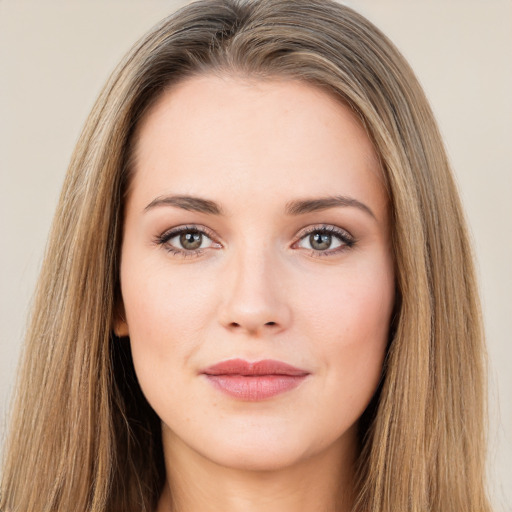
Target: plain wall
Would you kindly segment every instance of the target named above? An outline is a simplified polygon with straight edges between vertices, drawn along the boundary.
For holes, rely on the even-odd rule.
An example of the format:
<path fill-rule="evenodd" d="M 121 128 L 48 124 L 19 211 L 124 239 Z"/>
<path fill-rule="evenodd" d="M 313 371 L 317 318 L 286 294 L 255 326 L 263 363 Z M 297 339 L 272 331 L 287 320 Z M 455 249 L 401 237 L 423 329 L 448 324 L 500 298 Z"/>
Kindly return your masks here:
<path fill-rule="evenodd" d="M 0 0 L 0 287 L 0 435 L 4 436 L 9 396 L 13 385 L 24 326 L 48 231 L 70 155 L 89 110 L 111 70 L 136 39 L 183 1 L 137 0 L 110 1 L 106 0 L 44 1 Z M 490 487 L 497 511 L 512 510 L 512 373 L 509 368 L 512 360 L 512 0 L 351 0 L 348 4 L 371 19 L 395 42 L 412 64 L 430 99 L 446 141 L 466 209 L 475 245 L 488 339 L 490 370 L 490 436 L 489 451 Z"/>

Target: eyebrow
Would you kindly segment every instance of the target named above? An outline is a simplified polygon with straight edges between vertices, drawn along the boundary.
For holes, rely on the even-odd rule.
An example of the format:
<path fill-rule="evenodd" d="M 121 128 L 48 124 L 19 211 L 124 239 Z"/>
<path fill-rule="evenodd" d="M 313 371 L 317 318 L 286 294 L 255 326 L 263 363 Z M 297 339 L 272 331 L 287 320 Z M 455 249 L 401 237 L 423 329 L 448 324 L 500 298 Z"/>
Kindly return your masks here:
<path fill-rule="evenodd" d="M 222 215 L 223 213 L 222 208 L 216 202 L 201 198 L 185 195 L 176 195 L 172 196 L 160 196 L 156 198 L 147 205 L 144 210 L 147 211 L 158 206 L 174 206 L 185 210 L 214 215 Z"/>
<path fill-rule="evenodd" d="M 285 209 L 285 214 L 297 216 L 336 207 L 355 207 L 376 219 L 374 213 L 368 206 L 352 197 L 344 196 L 330 196 L 328 197 L 294 200 L 287 203 Z M 219 204 L 211 200 L 185 195 L 173 195 L 169 196 L 159 196 L 152 201 L 145 207 L 144 212 L 159 206 L 171 206 L 180 208 L 185 210 L 214 215 L 224 215 L 223 210 Z"/>
<path fill-rule="evenodd" d="M 372 218 L 376 219 L 375 215 L 371 209 L 368 206 L 352 197 L 344 196 L 329 196 L 329 197 L 306 199 L 302 200 L 296 200 L 288 202 L 285 209 L 286 213 L 290 215 L 300 215 L 323 210 L 335 207 L 355 207 L 371 216 Z"/>

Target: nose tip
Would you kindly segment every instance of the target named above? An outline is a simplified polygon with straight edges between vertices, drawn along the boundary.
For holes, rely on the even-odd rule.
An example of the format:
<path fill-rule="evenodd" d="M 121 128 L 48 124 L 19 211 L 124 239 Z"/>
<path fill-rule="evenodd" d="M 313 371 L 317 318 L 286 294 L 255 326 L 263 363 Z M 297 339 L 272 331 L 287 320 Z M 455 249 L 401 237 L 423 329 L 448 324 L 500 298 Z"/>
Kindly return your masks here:
<path fill-rule="evenodd" d="M 226 328 L 232 331 L 243 331 L 250 334 L 258 334 L 262 332 L 276 332 L 286 327 L 288 323 L 289 315 L 285 306 L 277 304 L 275 300 L 270 302 L 273 298 L 268 296 L 260 297 L 261 301 L 259 304 L 245 302 L 239 297 L 224 309 L 222 322 Z"/>
<path fill-rule="evenodd" d="M 221 323 L 228 329 L 235 332 L 245 332 L 253 335 L 268 332 L 276 333 L 288 326 L 291 316 L 290 308 L 281 284 L 275 275 L 278 271 L 267 270 L 264 265 L 253 262 L 238 266 L 238 271 L 230 273 L 230 277 L 224 288 L 224 300 L 221 306 L 220 319 Z"/>

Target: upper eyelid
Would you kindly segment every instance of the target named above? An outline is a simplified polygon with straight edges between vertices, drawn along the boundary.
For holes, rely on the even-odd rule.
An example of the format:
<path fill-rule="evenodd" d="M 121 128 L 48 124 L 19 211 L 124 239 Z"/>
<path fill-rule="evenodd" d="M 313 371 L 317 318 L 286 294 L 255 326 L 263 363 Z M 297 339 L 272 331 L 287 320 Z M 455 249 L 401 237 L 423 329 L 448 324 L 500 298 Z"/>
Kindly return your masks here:
<path fill-rule="evenodd" d="M 216 236 L 215 232 L 209 228 L 203 225 L 193 224 L 186 224 L 169 228 L 162 232 L 161 236 L 168 234 L 177 233 L 189 230 L 191 231 L 195 230 L 209 235 Z M 345 233 L 348 235 L 352 236 L 346 229 L 330 224 L 314 224 L 300 229 L 295 236 L 303 236 L 311 232 L 326 230 L 327 231 Z"/>
<path fill-rule="evenodd" d="M 354 239 L 353 235 L 345 229 L 329 224 L 321 224 L 319 225 L 315 225 L 304 228 L 299 231 L 296 236 L 298 240 L 299 240 L 308 235 L 312 233 L 322 231 L 326 231 L 332 234 L 345 235 L 350 238 Z"/>
<path fill-rule="evenodd" d="M 183 232 L 190 231 L 196 231 L 201 233 L 205 235 L 209 238 L 213 240 L 217 241 L 218 238 L 212 230 L 204 226 L 198 225 L 184 225 L 182 226 L 177 226 L 166 230 L 157 238 L 161 239 L 165 239 L 164 238 L 168 240 L 178 235 Z"/>

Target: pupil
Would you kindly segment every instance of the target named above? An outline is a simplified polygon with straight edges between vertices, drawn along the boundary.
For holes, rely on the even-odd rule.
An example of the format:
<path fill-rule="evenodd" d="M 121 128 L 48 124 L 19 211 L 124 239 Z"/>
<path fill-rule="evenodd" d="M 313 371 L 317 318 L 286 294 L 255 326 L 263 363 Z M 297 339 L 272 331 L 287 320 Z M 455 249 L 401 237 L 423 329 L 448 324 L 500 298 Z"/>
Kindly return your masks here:
<path fill-rule="evenodd" d="M 332 241 L 332 237 L 330 234 L 322 233 L 315 233 L 310 235 L 310 243 L 312 248 L 318 250 L 324 250 L 328 249 L 331 245 Z"/>
<path fill-rule="evenodd" d="M 201 246 L 202 240 L 202 234 L 197 232 L 185 232 L 180 235 L 180 242 L 183 248 L 191 250 L 197 249 Z"/>

